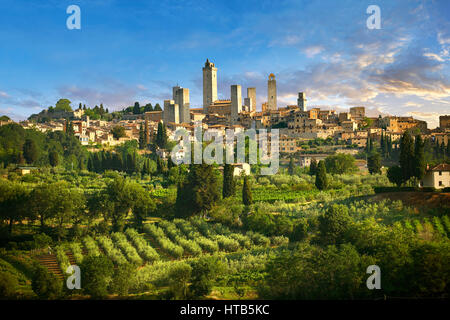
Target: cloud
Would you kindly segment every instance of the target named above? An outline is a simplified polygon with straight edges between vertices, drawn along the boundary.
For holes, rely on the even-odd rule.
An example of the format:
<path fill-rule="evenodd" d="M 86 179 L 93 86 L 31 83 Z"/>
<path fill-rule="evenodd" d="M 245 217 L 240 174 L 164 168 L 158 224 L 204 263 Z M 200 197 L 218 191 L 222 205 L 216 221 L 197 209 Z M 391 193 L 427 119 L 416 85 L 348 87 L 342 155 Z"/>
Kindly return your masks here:
<path fill-rule="evenodd" d="M 423 112 L 415 111 L 411 111 L 406 113 L 407 116 L 411 116 L 420 120 L 424 120 L 428 123 L 428 127 L 437 127 L 439 124 L 439 118 L 440 114 L 436 112 Z"/>
<path fill-rule="evenodd" d="M 2 91 L 0 91 L 0 97 L 9 97 L 9 96 L 6 92 Z"/>
<path fill-rule="evenodd" d="M 99 88 L 84 87 L 76 85 L 64 85 L 58 88 L 57 89 L 59 96 L 70 99 L 72 102 L 77 104 L 78 101 L 85 103 L 89 106 L 98 105 L 102 103 L 107 107 L 113 110 L 131 105 L 136 101 L 136 97 L 140 91 L 137 86 L 129 86 L 117 81 L 112 80 L 104 82 L 102 86 Z"/>
<path fill-rule="evenodd" d="M 311 46 L 304 49 L 303 51 L 306 55 L 307 57 L 311 58 L 319 54 L 324 51 L 324 47 L 320 45 L 316 46 Z"/>

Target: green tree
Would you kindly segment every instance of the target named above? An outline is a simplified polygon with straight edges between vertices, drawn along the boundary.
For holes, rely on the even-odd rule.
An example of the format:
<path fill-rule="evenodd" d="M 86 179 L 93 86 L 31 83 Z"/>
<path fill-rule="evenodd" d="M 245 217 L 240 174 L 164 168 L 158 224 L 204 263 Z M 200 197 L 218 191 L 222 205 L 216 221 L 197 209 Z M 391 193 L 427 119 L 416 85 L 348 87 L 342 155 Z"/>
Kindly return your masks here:
<path fill-rule="evenodd" d="M 367 162 L 368 170 L 370 174 L 377 174 L 381 173 L 381 157 L 379 153 L 377 152 L 372 152 L 369 156 Z"/>
<path fill-rule="evenodd" d="M 10 235 L 12 235 L 14 222 L 19 221 L 27 217 L 31 217 L 28 206 L 29 204 L 29 190 L 23 185 L 19 183 L 11 182 L 4 180 L 0 180 L 0 220 L 8 221 L 9 225 L 8 231 Z"/>
<path fill-rule="evenodd" d="M 80 191 L 70 188 L 67 182 L 63 181 L 38 185 L 31 193 L 31 196 L 29 204 L 29 209 L 32 214 L 40 219 L 41 223 L 41 228 L 45 229 L 47 219 L 54 219 L 57 225 L 58 233 L 59 238 L 65 234 L 65 224 L 71 221 L 73 216 L 80 214 L 84 208 L 85 204 L 84 194 Z"/>
<path fill-rule="evenodd" d="M 55 151 L 51 151 L 49 154 L 49 162 L 52 167 L 54 167 L 58 166 L 59 162 L 59 154 Z"/>
<path fill-rule="evenodd" d="M 56 104 L 54 110 L 57 111 L 62 111 L 69 112 L 73 111 L 70 105 L 71 103 L 71 101 L 67 99 L 59 99 Z"/>
<path fill-rule="evenodd" d="M 205 215 L 215 204 L 219 200 L 220 196 L 218 184 L 218 177 L 211 165 L 203 164 L 196 165 L 192 165 L 186 181 L 179 183 L 177 190 L 177 196 L 176 203 L 177 215 L 182 216 L 190 216 L 194 214 L 200 214 Z"/>
<path fill-rule="evenodd" d="M 156 137 L 156 144 L 158 147 L 163 149 L 166 148 L 167 144 L 167 139 L 168 141 L 167 135 L 166 128 L 164 123 L 160 121 L 158 124 L 157 132 Z"/>
<path fill-rule="evenodd" d="M 414 146 L 412 138 L 409 132 L 405 131 L 401 138 L 400 143 L 400 160 L 399 160 L 402 171 L 403 180 L 406 182 L 413 176 L 415 172 L 414 163 Z"/>
<path fill-rule="evenodd" d="M 399 166 L 394 166 L 387 169 L 387 176 L 390 182 L 396 184 L 399 188 L 404 182 L 403 172 L 402 170 Z"/>
<path fill-rule="evenodd" d="M 295 171 L 295 165 L 293 157 L 290 157 L 290 159 L 288 169 L 288 173 L 289 175 L 293 175 Z"/>
<path fill-rule="evenodd" d="M 49 272 L 45 267 L 41 266 L 36 266 L 32 276 L 32 280 L 31 284 L 33 292 L 41 299 L 50 300 L 59 299 L 62 295 L 63 289 L 63 285 L 62 281 L 58 279 L 54 274 Z"/>
<path fill-rule="evenodd" d="M 136 276 L 136 268 L 133 264 L 125 263 L 126 264 L 119 265 L 114 271 L 110 285 L 110 291 L 118 294 L 121 296 L 126 296 L 134 283 Z"/>
<path fill-rule="evenodd" d="M 16 294 L 16 290 L 18 286 L 18 282 L 17 278 L 6 272 L 0 271 L 0 298 L 1 300 L 12 299 L 14 298 Z"/>
<path fill-rule="evenodd" d="M 125 129 L 125 128 L 119 125 L 117 125 L 111 130 L 111 134 L 112 132 L 114 138 L 117 140 L 121 138 L 126 136 Z"/>
<path fill-rule="evenodd" d="M 133 114 L 140 114 L 140 106 L 139 102 L 135 102 L 133 109 Z"/>
<path fill-rule="evenodd" d="M 223 174 L 223 191 L 222 189 L 223 198 L 231 197 L 234 196 L 235 192 L 234 168 L 231 164 L 230 164 L 226 164 L 224 165 Z"/>
<path fill-rule="evenodd" d="M 36 161 L 39 155 L 38 148 L 36 144 L 33 140 L 29 139 L 26 139 L 24 144 L 23 147 L 23 155 L 28 164 L 30 164 Z"/>
<path fill-rule="evenodd" d="M 317 162 L 315 158 L 312 158 L 310 163 L 310 167 L 309 174 L 311 175 L 315 175 L 317 172 Z"/>
<path fill-rule="evenodd" d="M 145 127 L 141 125 L 140 127 L 139 138 L 139 149 L 145 149 L 146 145 L 146 136 L 144 128 Z"/>
<path fill-rule="evenodd" d="M 424 144 L 422 139 L 420 135 L 417 135 L 415 140 L 414 155 L 413 163 L 414 169 L 414 175 L 417 179 L 421 180 L 424 176 L 426 167 L 424 151 Z"/>
<path fill-rule="evenodd" d="M 328 209 L 324 215 L 319 216 L 319 224 L 320 236 L 322 243 L 327 245 L 338 244 L 343 243 L 344 237 L 351 223 L 351 219 L 348 213 L 347 207 L 343 205 L 338 205 L 334 204 Z"/>
<path fill-rule="evenodd" d="M 192 269 L 192 275 L 190 289 L 195 298 L 199 298 L 204 296 L 208 294 L 211 290 L 215 280 L 219 275 L 221 267 L 221 263 L 217 258 L 213 257 L 202 257 L 197 260 L 192 261 L 191 265 Z"/>
<path fill-rule="evenodd" d="M 189 283 L 191 278 L 192 270 L 191 266 L 186 263 L 182 263 L 174 266 L 169 273 L 169 289 L 172 294 L 173 298 L 178 300 L 180 299 L 184 300 L 188 298 L 189 292 Z"/>
<path fill-rule="evenodd" d="M 252 194 L 250 185 L 248 180 L 248 176 L 245 176 L 243 185 L 242 194 L 243 204 L 247 206 L 251 205 L 253 202 Z"/>
<path fill-rule="evenodd" d="M 154 206 L 153 202 L 142 186 L 135 182 L 131 182 L 121 177 L 116 177 L 114 180 L 107 184 L 106 188 L 99 193 L 96 202 L 98 203 L 95 210 L 104 215 L 105 219 L 111 221 L 113 230 L 121 232 L 124 227 L 126 218 L 130 212 L 134 213 L 135 221 L 142 221 L 143 219 Z"/>
<path fill-rule="evenodd" d="M 322 160 L 320 161 L 319 161 L 316 175 L 315 186 L 320 190 L 325 190 L 328 186 L 327 174 L 327 170 L 325 164 L 323 160 Z"/>
<path fill-rule="evenodd" d="M 341 174 L 352 173 L 358 170 L 355 164 L 355 159 L 352 155 L 340 153 L 329 156 L 325 159 L 325 165 L 328 173 L 337 174 Z"/>
<path fill-rule="evenodd" d="M 101 255 L 99 256 L 88 256 L 84 258 L 82 262 L 80 267 L 82 276 L 82 284 L 83 292 L 89 295 L 95 299 L 104 298 L 108 293 L 108 288 L 112 280 L 113 275 L 114 271 L 114 266 L 111 260 L 105 256 Z"/>

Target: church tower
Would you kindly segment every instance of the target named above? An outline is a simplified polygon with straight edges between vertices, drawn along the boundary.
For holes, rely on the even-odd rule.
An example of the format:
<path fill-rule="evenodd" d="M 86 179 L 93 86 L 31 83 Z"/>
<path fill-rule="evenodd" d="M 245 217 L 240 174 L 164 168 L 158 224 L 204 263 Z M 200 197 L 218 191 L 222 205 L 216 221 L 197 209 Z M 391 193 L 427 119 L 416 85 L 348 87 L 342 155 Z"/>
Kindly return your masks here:
<path fill-rule="evenodd" d="M 217 100 L 217 68 L 215 68 L 214 64 L 207 59 L 204 67 L 203 68 L 203 111 L 206 115 L 208 112 L 208 108 L 213 102 Z"/>

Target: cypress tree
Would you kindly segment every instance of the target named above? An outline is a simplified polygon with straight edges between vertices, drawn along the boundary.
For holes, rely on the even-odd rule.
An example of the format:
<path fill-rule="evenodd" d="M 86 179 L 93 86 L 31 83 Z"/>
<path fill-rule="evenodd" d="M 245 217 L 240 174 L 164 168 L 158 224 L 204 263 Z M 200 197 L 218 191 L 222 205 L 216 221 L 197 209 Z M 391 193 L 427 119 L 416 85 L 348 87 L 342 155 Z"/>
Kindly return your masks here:
<path fill-rule="evenodd" d="M 38 156 L 38 149 L 36 144 L 33 140 L 29 139 L 26 139 L 24 144 L 22 148 L 23 154 L 24 157 L 27 163 L 30 164 L 37 160 Z"/>
<path fill-rule="evenodd" d="M 315 175 L 317 171 L 317 162 L 315 158 L 312 158 L 310 165 L 310 172 L 309 170 L 310 175 Z"/>
<path fill-rule="evenodd" d="M 146 145 L 146 138 L 145 133 L 144 126 L 141 125 L 140 127 L 139 138 L 139 149 L 144 149 Z"/>
<path fill-rule="evenodd" d="M 426 168 L 424 152 L 424 144 L 420 135 L 417 135 L 415 140 L 414 155 L 414 176 L 421 180 L 425 174 L 425 168 Z"/>
<path fill-rule="evenodd" d="M 226 198 L 234 195 L 235 191 L 235 184 L 233 172 L 234 170 L 233 166 L 230 164 L 226 164 L 224 165 L 223 176 L 223 198 Z"/>
<path fill-rule="evenodd" d="M 328 184 L 325 164 L 323 160 L 322 160 L 320 161 L 319 161 L 317 170 L 315 183 L 316 187 L 320 190 L 323 190 L 327 188 Z"/>
<path fill-rule="evenodd" d="M 293 175 L 295 171 L 295 166 L 294 162 L 293 157 L 290 157 L 290 160 L 288 170 L 289 175 Z"/>
<path fill-rule="evenodd" d="M 251 205 L 253 202 L 251 189 L 248 180 L 248 176 L 245 176 L 243 185 L 242 194 L 243 204 L 247 206 Z"/>
<path fill-rule="evenodd" d="M 409 180 L 414 174 L 414 147 L 411 135 L 408 131 L 406 131 L 402 136 L 400 143 L 400 165 L 402 172 L 403 178 L 405 182 Z"/>
<path fill-rule="evenodd" d="M 91 172 L 95 170 L 95 168 L 93 162 L 93 157 L 94 156 L 90 155 L 88 161 L 88 171 L 92 171 Z"/>
<path fill-rule="evenodd" d="M 379 153 L 377 152 L 373 152 L 368 158 L 368 162 L 367 164 L 369 173 L 372 174 L 377 173 L 381 173 L 381 158 Z"/>
<path fill-rule="evenodd" d="M 371 152 L 371 138 L 369 137 L 367 138 L 366 147 L 366 152 L 369 153 Z"/>

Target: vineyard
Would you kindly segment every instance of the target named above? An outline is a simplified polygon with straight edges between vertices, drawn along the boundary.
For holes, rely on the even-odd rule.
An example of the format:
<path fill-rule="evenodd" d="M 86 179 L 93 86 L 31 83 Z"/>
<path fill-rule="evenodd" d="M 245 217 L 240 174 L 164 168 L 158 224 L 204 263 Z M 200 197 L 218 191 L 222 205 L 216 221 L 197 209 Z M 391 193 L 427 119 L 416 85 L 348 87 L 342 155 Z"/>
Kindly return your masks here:
<path fill-rule="evenodd" d="M 122 232 L 116 232 L 108 236 L 102 235 L 95 238 L 88 236 L 83 237 L 80 242 L 74 242 L 61 244 L 55 248 L 56 259 L 63 273 L 71 263 L 69 257 L 73 257 L 74 263 L 80 264 L 86 255 L 106 255 L 117 267 L 129 262 L 137 267 L 166 264 L 213 254 L 230 254 L 243 253 L 254 250 L 260 250 L 287 245 L 290 240 L 286 237 L 280 236 L 270 237 L 254 232 L 236 232 L 219 223 L 211 223 L 199 218 L 193 218 L 188 220 L 178 219 L 171 221 L 164 220 L 157 223 L 144 224 L 143 233 L 138 233 L 135 229 L 129 228 Z"/>

